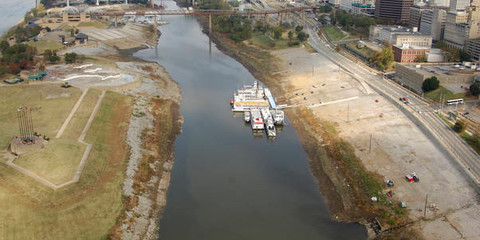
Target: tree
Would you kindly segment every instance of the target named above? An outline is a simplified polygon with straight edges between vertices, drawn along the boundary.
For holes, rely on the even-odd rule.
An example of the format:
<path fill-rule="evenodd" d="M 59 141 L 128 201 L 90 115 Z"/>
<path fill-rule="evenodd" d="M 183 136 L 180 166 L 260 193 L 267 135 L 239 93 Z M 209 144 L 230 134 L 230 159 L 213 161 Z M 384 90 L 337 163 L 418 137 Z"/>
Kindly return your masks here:
<path fill-rule="evenodd" d="M 438 88 L 440 84 L 439 80 L 434 76 L 431 77 L 426 79 L 425 79 L 422 85 L 422 89 L 424 92 L 428 92 L 434 90 Z"/>
<path fill-rule="evenodd" d="M 5 40 L 2 40 L 0 43 L 0 50 L 3 52 L 10 47 L 9 43 Z"/>
<path fill-rule="evenodd" d="M 1 65 L 0 66 L 0 76 L 2 76 L 7 72 L 7 68 L 5 66 Z"/>
<path fill-rule="evenodd" d="M 296 30 L 297 34 L 303 30 L 303 26 L 299 25 L 295 27 L 295 32 Z"/>
<path fill-rule="evenodd" d="M 291 31 L 289 31 L 288 34 L 288 38 L 290 42 L 293 40 L 294 33 Z"/>
<path fill-rule="evenodd" d="M 66 64 L 75 63 L 77 59 L 77 54 L 73 52 L 71 53 L 66 53 L 65 56 L 65 62 Z"/>
<path fill-rule="evenodd" d="M 394 61 L 394 57 L 392 48 L 388 45 L 389 46 L 384 47 L 381 52 L 378 52 L 369 60 L 377 66 L 382 70 L 389 68 Z"/>
<path fill-rule="evenodd" d="M 460 133 L 464 131 L 466 127 L 465 124 L 461 121 L 457 121 L 453 127 L 453 130 L 458 133 Z"/>
<path fill-rule="evenodd" d="M 471 61 L 471 56 L 464 50 L 459 50 L 459 55 L 460 61 Z"/>
<path fill-rule="evenodd" d="M 300 41 L 304 41 L 308 39 L 309 37 L 309 35 L 302 31 L 300 31 L 297 35 L 297 39 Z"/>
<path fill-rule="evenodd" d="M 474 83 L 470 86 L 470 90 L 471 94 L 475 96 L 479 96 L 480 94 L 480 82 L 476 82 Z"/>
<path fill-rule="evenodd" d="M 273 32 L 275 40 L 276 39 L 280 39 L 282 35 L 283 29 L 280 27 L 276 27 L 272 30 Z"/>
<path fill-rule="evenodd" d="M 416 62 L 426 62 L 427 60 L 425 53 L 424 55 L 421 55 L 417 56 Z"/>
<path fill-rule="evenodd" d="M 15 63 L 14 64 L 13 62 L 9 64 L 9 69 L 10 73 L 14 74 L 18 74 L 21 70 L 19 65 Z"/>

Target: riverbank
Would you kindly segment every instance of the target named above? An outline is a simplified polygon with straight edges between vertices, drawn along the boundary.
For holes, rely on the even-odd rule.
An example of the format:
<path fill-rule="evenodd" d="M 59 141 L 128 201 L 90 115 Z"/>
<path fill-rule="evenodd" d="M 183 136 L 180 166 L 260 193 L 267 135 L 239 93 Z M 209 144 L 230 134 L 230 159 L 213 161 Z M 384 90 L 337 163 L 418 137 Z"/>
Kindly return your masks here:
<path fill-rule="evenodd" d="M 393 235 L 410 238 L 418 238 L 418 233 L 404 227 L 410 220 L 403 210 L 397 205 L 389 206 L 388 201 L 383 195 L 379 196 L 381 202 L 377 205 L 371 204 L 371 195 L 377 195 L 383 191 L 383 181 L 381 176 L 367 170 L 355 155 L 355 150 L 350 144 L 338 136 L 335 125 L 313 114 L 309 108 L 303 107 L 287 109 L 286 113 L 299 136 L 303 147 L 307 153 L 311 171 L 319 183 L 320 190 L 326 198 L 332 218 L 339 221 L 363 223 L 367 227 L 378 218 L 383 224 L 384 229 L 402 226 L 402 231 L 384 233 L 379 239 Z M 287 80 L 288 76 L 287 69 L 279 64 L 283 61 L 269 52 L 245 42 L 236 44 L 226 36 L 215 33 L 212 38 L 218 49 L 242 63 L 257 79 L 261 81 L 271 89 L 277 99 L 289 99 L 288 104 L 298 104 L 293 99 L 295 86 Z M 199 19 L 205 30 L 206 24 L 206 19 Z M 370 238 L 376 235 L 370 228 L 369 233 Z M 300 47 L 297 51 L 304 51 Z"/>
<path fill-rule="evenodd" d="M 159 35 L 155 36 L 151 27 L 135 24 L 128 24 L 121 28 L 115 29 L 77 28 L 82 32 L 88 32 L 90 36 L 90 44 L 83 46 L 70 47 L 58 53 L 59 57 L 72 52 L 82 55 L 83 62 L 72 65 L 68 64 L 46 64 L 47 76 L 41 81 L 28 84 L 21 84 L 21 88 L 37 87 L 39 96 L 25 102 L 30 105 L 43 107 L 40 112 L 51 110 L 44 105 L 42 97 L 68 100 L 58 111 L 69 108 L 80 95 L 80 91 L 89 91 L 80 105 L 79 112 L 85 115 L 93 107 L 92 102 L 98 98 L 95 94 L 105 91 L 105 97 L 87 135 L 86 139 L 93 147 L 79 182 L 59 190 L 51 190 L 1 164 L 0 173 L 2 180 L 0 184 L 0 200 L 5 196 L 15 196 L 1 203 L 8 204 L 17 201 L 14 211 L 1 211 L 1 229 L 3 237 L 22 239 L 33 236 L 45 239 L 73 239 L 77 238 L 96 239 L 101 238 L 124 239 L 157 239 L 158 224 L 163 208 L 166 203 L 166 195 L 170 181 L 170 173 L 174 160 L 174 145 L 176 137 L 181 131 L 182 119 L 179 110 L 181 95 L 179 86 L 160 65 L 131 57 L 133 53 L 157 43 Z M 103 39 L 95 38 L 95 34 L 103 34 L 111 31 L 121 32 L 123 39 Z M 76 76 L 68 82 L 72 87 L 67 89 L 67 93 L 58 93 L 62 79 L 66 76 Z M 76 113 L 72 120 L 76 125 L 67 127 L 68 136 L 80 122 Z M 106 81 L 89 77 L 93 73 L 113 79 Z M 47 122 L 55 129 L 55 124 L 63 118 L 63 113 L 55 114 L 59 120 Z M 41 119 L 36 120 L 40 131 L 44 131 Z M 29 222 L 28 230 L 22 225 L 18 222 Z M 0 150 L 0 161 L 4 163 L 3 150 Z M 0 126 L 0 132 L 4 132 L 5 124 Z M 14 89 L 6 85 L 3 90 Z M 47 132 L 48 136 L 54 136 L 54 133 Z"/>

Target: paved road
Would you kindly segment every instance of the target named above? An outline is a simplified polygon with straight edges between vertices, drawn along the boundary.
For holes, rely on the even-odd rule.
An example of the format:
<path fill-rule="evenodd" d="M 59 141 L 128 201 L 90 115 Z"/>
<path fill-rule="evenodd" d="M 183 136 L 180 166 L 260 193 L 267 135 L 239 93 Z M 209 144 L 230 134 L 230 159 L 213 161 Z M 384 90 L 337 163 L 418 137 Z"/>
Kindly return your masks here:
<path fill-rule="evenodd" d="M 381 95 L 398 107 L 432 139 L 440 149 L 446 153 L 453 160 L 457 167 L 467 175 L 478 192 L 480 192 L 480 156 L 454 132 L 453 132 L 445 122 L 436 115 L 434 107 L 429 106 L 427 102 L 405 89 L 390 81 L 383 78 L 383 76 L 359 62 L 354 62 L 335 51 L 314 32 L 312 24 L 304 20 L 297 20 L 306 26 L 306 30 L 310 36 L 309 43 L 321 54 L 360 81 L 366 83 Z M 410 100 L 410 104 L 406 105 L 399 101 L 399 97 L 406 97 Z"/>

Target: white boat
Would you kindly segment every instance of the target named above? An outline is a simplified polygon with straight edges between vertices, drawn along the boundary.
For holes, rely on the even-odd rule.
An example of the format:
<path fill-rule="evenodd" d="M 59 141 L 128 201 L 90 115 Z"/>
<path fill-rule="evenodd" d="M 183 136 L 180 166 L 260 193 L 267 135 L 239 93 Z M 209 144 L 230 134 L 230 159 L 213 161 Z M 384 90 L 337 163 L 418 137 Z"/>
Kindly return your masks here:
<path fill-rule="evenodd" d="M 263 108 L 260 110 L 262 115 L 267 132 L 267 135 L 270 137 L 275 137 L 276 135 L 275 127 L 274 125 L 274 121 L 271 113 L 268 108 Z"/>
<path fill-rule="evenodd" d="M 248 111 L 251 109 L 268 107 L 269 105 L 268 99 L 266 100 L 263 87 L 259 85 L 255 80 L 253 85 L 246 85 L 242 88 L 238 89 L 236 93 L 235 93 L 231 102 L 232 107 L 232 111 Z"/>
<path fill-rule="evenodd" d="M 284 123 L 284 111 L 276 109 L 274 110 L 272 110 L 271 113 L 272 113 L 275 125 L 283 125 Z"/>
<path fill-rule="evenodd" d="M 264 123 L 259 110 L 257 109 L 252 109 L 250 110 L 251 116 L 251 126 L 253 130 L 263 130 L 264 128 Z"/>
<path fill-rule="evenodd" d="M 276 137 L 276 132 L 273 120 L 272 118 L 268 118 L 266 124 L 267 136 L 270 137 Z"/>
<path fill-rule="evenodd" d="M 251 116 L 250 112 L 244 112 L 244 119 L 246 123 L 247 121 L 247 123 L 251 121 Z"/>

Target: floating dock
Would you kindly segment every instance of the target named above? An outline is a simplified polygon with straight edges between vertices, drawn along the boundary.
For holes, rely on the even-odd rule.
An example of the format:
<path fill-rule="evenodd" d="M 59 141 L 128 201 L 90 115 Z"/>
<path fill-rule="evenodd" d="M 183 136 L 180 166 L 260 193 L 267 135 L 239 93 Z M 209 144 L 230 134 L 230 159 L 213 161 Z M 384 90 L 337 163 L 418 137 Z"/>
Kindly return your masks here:
<path fill-rule="evenodd" d="M 274 137 L 277 135 L 275 125 L 284 125 L 284 112 L 279 109 L 273 96 L 269 89 L 260 85 L 258 81 L 254 81 L 253 85 L 245 85 L 234 93 L 233 98 L 230 102 L 233 112 L 244 112 L 244 119 L 246 123 L 251 122 L 251 126 L 252 130 L 261 130 L 265 129 L 268 137 Z"/>

